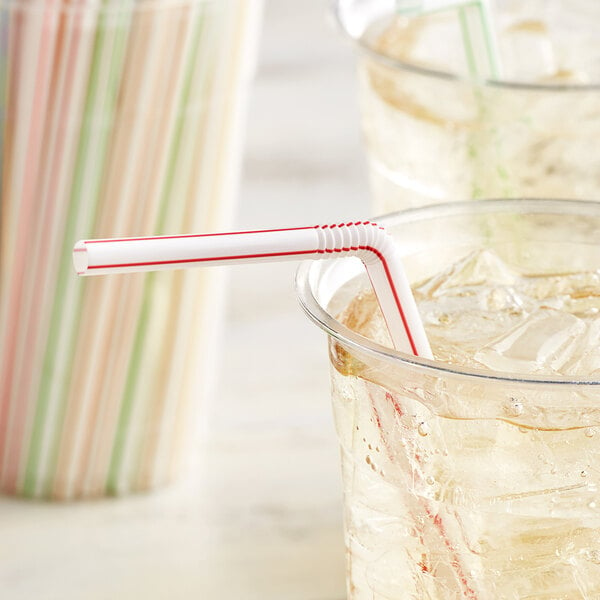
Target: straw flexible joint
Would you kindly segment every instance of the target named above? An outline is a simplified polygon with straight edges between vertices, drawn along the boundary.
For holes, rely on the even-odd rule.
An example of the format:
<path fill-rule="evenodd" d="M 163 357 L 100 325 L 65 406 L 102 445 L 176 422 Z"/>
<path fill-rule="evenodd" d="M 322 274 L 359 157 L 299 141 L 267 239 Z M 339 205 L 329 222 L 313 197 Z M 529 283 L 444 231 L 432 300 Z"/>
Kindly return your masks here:
<path fill-rule="evenodd" d="M 371 264 L 376 261 L 380 261 L 390 250 L 391 238 L 381 226 L 369 221 L 361 221 L 317 226 L 318 236 L 318 254 L 346 254 L 359 256 L 364 263 Z"/>

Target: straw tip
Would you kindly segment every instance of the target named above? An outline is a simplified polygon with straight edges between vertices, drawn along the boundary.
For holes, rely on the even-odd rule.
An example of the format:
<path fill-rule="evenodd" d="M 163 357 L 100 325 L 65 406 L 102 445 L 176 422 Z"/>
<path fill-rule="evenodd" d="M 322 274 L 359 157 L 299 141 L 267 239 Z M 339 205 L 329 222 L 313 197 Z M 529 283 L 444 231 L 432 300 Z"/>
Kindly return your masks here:
<path fill-rule="evenodd" d="M 73 249 L 73 265 L 75 270 L 78 275 L 86 275 L 88 268 L 88 255 L 86 246 L 84 241 L 82 240 L 76 243 Z"/>

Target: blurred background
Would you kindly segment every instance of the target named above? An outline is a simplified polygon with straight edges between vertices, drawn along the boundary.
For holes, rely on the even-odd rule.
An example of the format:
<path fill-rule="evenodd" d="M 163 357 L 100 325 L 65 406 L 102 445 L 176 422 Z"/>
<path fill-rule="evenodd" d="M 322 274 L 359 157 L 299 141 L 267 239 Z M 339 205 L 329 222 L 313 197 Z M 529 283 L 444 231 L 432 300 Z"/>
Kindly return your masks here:
<path fill-rule="evenodd" d="M 179 484 L 154 494 L 93 502 L 54 504 L 0 498 L 0 597 L 15 599 L 199 598 L 305 600 L 342 600 L 345 596 L 341 496 L 337 444 L 330 411 L 326 337 L 303 316 L 294 297 L 293 280 L 296 264 L 231 267 L 225 311 L 225 323 L 211 403 L 203 408 L 205 433 L 190 474 Z M 334 26 L 325 1 L 267 0 L 257 70 L 250 96 L 242 178 L 236 220 L 236 229 L 306 225 L 368 216 L 366 170 L 361 152 L 353 51 Z"/>

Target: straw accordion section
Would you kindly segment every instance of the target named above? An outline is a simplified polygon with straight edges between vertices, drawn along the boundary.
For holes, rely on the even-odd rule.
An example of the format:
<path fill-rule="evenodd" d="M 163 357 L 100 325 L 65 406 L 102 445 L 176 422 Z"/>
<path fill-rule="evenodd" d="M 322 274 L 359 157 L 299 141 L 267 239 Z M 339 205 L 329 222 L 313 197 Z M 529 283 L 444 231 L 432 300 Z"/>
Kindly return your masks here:
<path fill-rule="evenodd" d="M 245 89 L 252 64 L 260 8 L 258 0 L 183 1 L 105 0 L 43 0 L 5 5 L 0 14 L 1 174 L 0 286 L 0 490 L 32 497 L 68 499 L 145 490 L 169 481 L 176 472 L 202 376 L 212 353 L 219 301 L 219 273 L 168 273 L 80 282 L 72 273 L 71 250 L 74 239 L 219 230 L 229 225 L 233 207 Z"/>

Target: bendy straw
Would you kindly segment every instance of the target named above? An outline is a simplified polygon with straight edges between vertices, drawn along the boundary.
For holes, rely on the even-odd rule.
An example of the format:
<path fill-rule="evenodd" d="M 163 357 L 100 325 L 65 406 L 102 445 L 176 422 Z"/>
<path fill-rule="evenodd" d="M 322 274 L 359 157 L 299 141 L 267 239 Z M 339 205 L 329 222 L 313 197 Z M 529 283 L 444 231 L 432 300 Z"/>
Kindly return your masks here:
<path fill-rule="evenodd" d="M 395 347 L 416 356 L 432 358 L 432 354 L 418 310 L 402 265 L 399 249 L 383 228 L 368 221 L 332 225 L 208 234 L 87 240 L 77 242 L 73 250 L 73 262 L 76 272 L 83 276 L 170 270 L 204 266 L 211 266 L 307 259 L 323 259 L 335 257 L 358 257 L 363 263 L 371 282 Z M 452 541 L 459 535 L 453 517 L 441 518 L 427 498 L 423 498 L 419 505 L 420 515 L 442 541 L 452 560 L 453 570 L 460 583 L 463 597 L 472 600 L 479 598 L 466 570 L 469 563 L 458 554 Z"/>
<path fill-rule="evenodd" d="M 114 273 L 127 273 L 254 262 L 266 262 L 306 258 L 321 259 L 336 256 L 357 256 L 364 264 L 378 299 L 396 349 L 431 359 L 432 354 L 397 248 L 389 235 L 374 222 L 358 222 L 295 228 L 226 233 L 79 241 L 73 249 L 74 267 L 79 275 L 100 275 Z"/>

